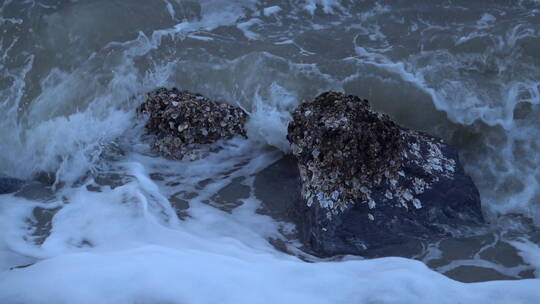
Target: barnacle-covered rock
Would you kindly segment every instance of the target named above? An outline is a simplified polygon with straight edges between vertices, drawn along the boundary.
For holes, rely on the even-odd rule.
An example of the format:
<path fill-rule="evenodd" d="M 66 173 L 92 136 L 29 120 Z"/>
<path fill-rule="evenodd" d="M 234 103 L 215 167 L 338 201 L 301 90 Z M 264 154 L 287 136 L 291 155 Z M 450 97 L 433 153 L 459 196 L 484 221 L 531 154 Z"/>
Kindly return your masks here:
<path fill-rule="evenodd" d="M 170 89 L 160 88 L 149 93 L 147 99 L 137 110 L 139 114 L 145 114 L 149 116 L 146 126 L 147 131 L 154 136 L 152 148 L 168 158 L 194 160 L 201 158 L 207 151 L 201 148 L 214 143 L 221 139 L 227 139 L 237 136 L 247 136 L 244 126 L 248 116 L 241 108 L 224 103 L 220 103 L 200 95 L 186 91 L 180 91 L 176 88 Z"/>
<path fill-rule="evenodd" d="M 369 248 L 375 248 L 390 244 L 401 243 L 411 239 L 422 239 L 449 233 L 459 227 L 482 222 L 479 193 L 472 181 L 463 171 L 456 151 L 439 139 L 425 134 L 400 127 L 386 115 L 374 112 L 370 108 L 368 102 L 357 97 L 336 92 L 328 92 L 320 95 L 312 102 L 302 104 L 293 114 L 293 121 L 289 124 L 288 135 L 292 150 L 297 159 L 302 183 L 302 229 L 304 238 L 314 252 L 320 255 L 347 254 L 358 254 Z"/>

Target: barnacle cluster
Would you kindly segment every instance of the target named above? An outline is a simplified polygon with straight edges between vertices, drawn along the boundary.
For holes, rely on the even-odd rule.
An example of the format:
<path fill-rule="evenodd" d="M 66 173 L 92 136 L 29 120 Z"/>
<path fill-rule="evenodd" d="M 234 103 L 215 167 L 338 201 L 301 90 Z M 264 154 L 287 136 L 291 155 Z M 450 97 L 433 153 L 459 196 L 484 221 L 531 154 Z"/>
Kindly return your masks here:
<path fill-rule="evenodd" d="M 302 194 L 310 208 L 314 203 L 327 210 L 328 217 L 344 211 L 355 203 L 364 203 L 373 210 L 380 203 L 396 204 L 403 207 L 422 208 L 422 203 L 417 197 L 443 176 L 451 178 L 456 164 L 454 160 L 446 158 L 442 152 L 443 142 L 420 133 L 401 128 L 386 115 L 371 111 L 368 102 L 357 97 L 336 92 L 327 92 L 318 96 L 314 101 L 302 104 L 293 114 L 293 119 L 288 128 L 288 136 L 293 154 L 297 157 L 302 181 Z M 406 176 L 404 167 L 416 167 L 422 174 L 415 176 Z M 368 212 L 368 218 L 373 219 L 373 215 Z"/>
<path fill-rule="evenodd" d="M 402 159 L 401 163 L 403 167 L 399 170 L 397 179 L 384 180 L 382 184 L 386 190 L 384 196 L 379 200 L 385 204 L 393 200 L 401 206 L 407 209 L 411 205 L 417 209 L 422 208 L 422 202 L 417 197 L 429 189 L 442 178 L 452 179 L 456 169 L 456 163 L 454 159 L 446 157 L 443 151 L 445 145 L 442 140 L 422 134 L 418 132 L 409 130 L 402 129 L 401 131 L 403 140 L 407 143 L 402 153 Z M 413 175 L 406 175 L 404 171 L 405 166 L 408 171 L 417 172 Z"/>
<path fill-rule="evenodd" d="M 227 104 L 214 101 L 199 94 L 173 89 L 160 88 L 152 92 L 148 93 L 147 100 L 136 109 L 139 114 L 148 115 L 148 120 L 145 126 L 148 132 L 155 135 L 152 148 L 167 157 L 174 159 L 182 159 L 195 160 L 202 156 L 200 148 L 204 145 L 212 144 L 221 139 L 227 139 L 238 135 L 246 137 L 244 125 L 247 119 L 247 114 L 240 108 Z"/>

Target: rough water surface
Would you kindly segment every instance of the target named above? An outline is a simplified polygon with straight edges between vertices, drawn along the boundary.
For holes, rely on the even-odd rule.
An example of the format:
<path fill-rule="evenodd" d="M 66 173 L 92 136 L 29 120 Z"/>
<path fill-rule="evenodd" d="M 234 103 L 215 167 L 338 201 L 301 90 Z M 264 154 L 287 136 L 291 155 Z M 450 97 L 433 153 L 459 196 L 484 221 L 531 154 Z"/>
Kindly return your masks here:
<path fill-rule="evenodd" d="M 17 192 L 0 195 L 0 303 L 355 303 L 540 303 L 540 231 L 540 4 L 537 0 L 493 1 L 454 0 L 437 3 L 422 1 L 255 0 L 71 1 L 49 0 L 19 1 L 7 0 L 0 3 L 0 175 L 25 181 Z M 301 103 L 331 89 L 373 100 L 371 106 L 408 128 L 432 134 L 458 147 L 465 169 L 479 187 L 486 226 L 433 242 L 416 242 L 375 250 L 362 256 L 339 256 L 322 260 L 305 253 L 286 203 L 296 198 L 298 172 L 285 154 L 292 151 L 286 137 L 293 110 Z M 145 120 L 135 115 L 146 94 L 160 87 L 176 87 L 230 103 L 249 113 L 245 128 L 248 139 L 237 138 L 217 143 L 215 152 L 195 161 L 168 160 L 152 150 L 145 136 Z"/>

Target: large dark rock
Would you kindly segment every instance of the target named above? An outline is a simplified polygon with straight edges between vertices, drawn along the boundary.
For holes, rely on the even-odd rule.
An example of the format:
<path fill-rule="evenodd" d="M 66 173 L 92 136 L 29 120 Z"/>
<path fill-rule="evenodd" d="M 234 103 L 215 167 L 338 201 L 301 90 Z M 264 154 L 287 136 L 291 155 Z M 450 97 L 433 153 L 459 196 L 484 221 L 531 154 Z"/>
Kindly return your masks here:
<path fill-rule="evenodd" d="M 21 180 L 13 178 L 5 177 L 0 176 L 0 194 L 4 194 L 11 193 L 15 192 L 21 189 L 25 183 Z"/>
<path fill-rule="evenodd" d="M 314 253 L 323 256 L 339 254 L 359 254 L 367 250 L 422 239 L 451 234 L 458 229 L 478 224 L 483 221 L 478 190 L 460 165 L 457 151 L 439 139 L 423 133 L 402 128 L 385 115 L 371 111 L 368 102 L 357 97 L 335 92 L 327 92 L 319 96 L 312 102 L 302 104 L 293 114 L 293 121 L 289 124 L 288 135 L 292 150 L 297 159 L 302 183 L 302 203 L 300 207 L 301 220 L 300 227 L 302 238 Z"/>
<path fill-rule="evenodd" d="M 247 119 L 247 115 L 241 108 L 224 103 L 217 102 L 201 95 L 179 90 L 175 88 L 171 89 L 160 88 L 148 94 L 148 98 L 137 110 L 139 114 L 144 114 L 149 116 L 146 126 L 147 131 L 154 136 L 152 144 L 152 148 L 168 158 L 194 160 L 203 156 L 207 151 L 200 150 L 204 146 L 213 144 L 222 139 L 227 139 L 237 136 L 246 136 L 244 125 Z"/>

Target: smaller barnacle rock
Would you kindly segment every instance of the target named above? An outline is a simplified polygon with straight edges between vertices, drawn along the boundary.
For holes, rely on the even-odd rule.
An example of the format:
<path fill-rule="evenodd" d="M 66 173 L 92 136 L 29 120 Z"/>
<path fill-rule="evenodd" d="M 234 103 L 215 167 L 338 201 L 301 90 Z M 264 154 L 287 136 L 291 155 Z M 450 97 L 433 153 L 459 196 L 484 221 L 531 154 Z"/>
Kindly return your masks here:
<path fill-rule="evenodd" d="M 458 227 L 462 225 L 475 225 L 483 221 L 478 190 L 460 165 L 457 151 L 441 140 L 426 134 L 401 127 L 384 114 L 372 111 L 367 100 L 337 92 L 325 92 L 310 102 L 301 104 L 293 113 L 293 119 L 289 125 L 287 138 L 291 144 L 292 152 L 298 161 L 303 201 L 301 227 L 304 242 L 318 255 L 325 256 L 336 254 L 360 254 L 363 250 L 413 239 L 421 239 L 449 233 L 439 227 Z"/>
<path fill-rule="evenodd" d="M 227 139 L 237 136 L 246 136 L 246 131 L 244 125 L 247 120 L 247 114 L 240 108 L 227 104 L 214 101 L 199 94 L 173 89 L 160 88 L 147 94 L 147 100 L 138 107 L 137 112 L 141 115 L 148 115 L 148 120 L 145 126 L 148 133 L 153 135 L 152 148 L 167 158 L 175 159 L 198 160 L 208 153 L 203 150 L 222 139 Z"/>

